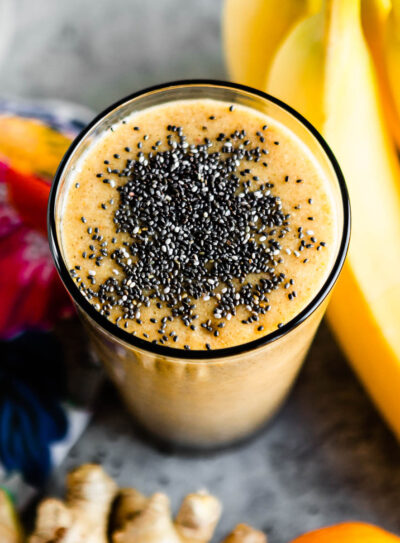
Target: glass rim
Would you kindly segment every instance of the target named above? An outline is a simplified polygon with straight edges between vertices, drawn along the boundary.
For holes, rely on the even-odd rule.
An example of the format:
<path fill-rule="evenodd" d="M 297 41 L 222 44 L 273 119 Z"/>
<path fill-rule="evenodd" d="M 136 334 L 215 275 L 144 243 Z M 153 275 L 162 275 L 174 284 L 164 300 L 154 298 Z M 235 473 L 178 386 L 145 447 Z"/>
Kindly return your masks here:
<path fill-rule="evenodd" d="M 148 87 L 122 98 L 106 108 L 87 125 L 72 142 L 59 165 L 51 187 L 47 210 L 47 224 L 50 249 L 57 271 L 66 289 L 76 304 L 98 325 L 110 335 L 134 348 L 160 356 L 185 360 L 200 360 L 221 359 L 238 355 L 254 350 L 271 343 L 286 335 L 306 320 L 320 306 L 333 287 L 343 266 L 349 245 L 351 216 L 349 196 L 343 173 L 330 147 L 315 127 L 297 111 L 279 99 L 264 92 L 241 84 L 209 79 L 194 79 L 192 80 L 180 80 Z M 152 93 L 179 87 L 200 87 L 204 86 L 225 88 L 235 91 L 240 91 L 254 95 L 278 106 L 297 119 L 319 143 L 333 168 L 340 191 L 341 201 L 343 208 L 343 229 L 335 260 L 329 274 L 324 283 L 310 302 L 297 314 L 281 327 L 257 339 L 241 344 L 214 350 L 188 350 L 156 344 L 136 336 L 120 328 L 98 312 L 95 308 L 82 294 L 73 280 L 63 259 L 60 245 L 57 234 L 56 211 L 56 201 L 59 185 L 70 159 L 79 145 L 95 126 L 116 109 L 131 101 Z"/>

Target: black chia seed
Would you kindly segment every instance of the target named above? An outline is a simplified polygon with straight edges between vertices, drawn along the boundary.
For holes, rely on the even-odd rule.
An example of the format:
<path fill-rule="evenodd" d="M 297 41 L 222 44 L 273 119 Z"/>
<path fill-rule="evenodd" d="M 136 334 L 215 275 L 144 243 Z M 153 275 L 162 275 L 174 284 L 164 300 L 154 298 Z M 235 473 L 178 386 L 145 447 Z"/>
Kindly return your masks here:
<path fill-rule="evenodd" d="M 113 218 L 116 233 L 130 236 L 120 246 L 114 236 L 111 241 L 116 246 L 111 250 L 101 249 L 101 255 L 96 256 L 94 244 L 89 245 L 94 254 L 89 255 L 99 267 L 103 256 L 111 258 L 115 267 L 112 275 L 94 290 L 80 283 L 80 288 L 87 299 L 97 299 L 100 311 L 109 316 L 113 306 L 121 308 L 126 329 L 130 320 L 141 324 L 140 307 L 149 307 L 152 299 L 159 310 L 165 305 L 171 314 L 161 320 L 159 344 L 169 340 L 165 333 L 166 322 L 180 319 L 192 332 L 197 329 L 192 323 L 196 318 L 196 300 L 213 300 L 214 326 L 210 320 L 200 324 L 202 328 L 218 337 L 227 320 L 234 316 L 239 305 L 247 310 L 249 316 L 241 321 L 246 324 L 259 321 L 259 315 L 270 310 L 267 295 L 287 282 L 284 274 L 276 272 L 276 266 L 280 261 L 281 241 L 290 230 L 290 214 L 284 212 L 280 197 L 271 193 L 272 183 L 265 183 L 253 189 L 250 180 L 259 181 L 259 176 L 251 176 L 250 162 L 257 162 L 268 150 L 257 147 L 251 148 L 249 139 L 243 142 L 245 131 L 236 131 L 227 138 L 222 132 L 216 141 L 221 142 L 220 150 L 207 137 L 202 144 L 190 144 L 181 127 L 168 125 L 167 150 L 157 151 L 162 142 L 158 140 L 150 153 L 139 152 L 136 158 L 129 159 L 121 170 L 112 170 L 121 180 L 118 187 L 109 179 L 103 179 L 103 183 L 110 183 L 120 197 Z M 103 239 L 95 227 L 96 235 L 91 238 L 98 242 Z M 248 281 L 249 274 L 262 275 L 257 280 Z M 179 337 L 172 331 L 170 335 L 176 343 Z M 89 281 L 95 285 L 95 278 L 90 274 Z M 293 292 L 288 295 L 291 300 L 297 293 Z M 263 143 L 264 137 L 259 133 L 259 138 Z M 125 152 L 131 152 L 131 148 L 125 147 Z M 86 217 L 81 217 L 82 222 L 87 223 Z M 256 330 L 264 331 L 261 324 Z"/>

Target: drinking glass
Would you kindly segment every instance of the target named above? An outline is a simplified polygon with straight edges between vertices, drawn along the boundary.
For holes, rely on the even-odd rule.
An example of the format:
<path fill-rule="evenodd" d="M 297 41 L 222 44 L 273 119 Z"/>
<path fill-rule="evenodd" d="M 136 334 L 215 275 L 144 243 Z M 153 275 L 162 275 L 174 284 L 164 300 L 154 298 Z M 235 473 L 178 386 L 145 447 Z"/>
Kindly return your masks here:
<path fill-rule="evenodd" d="M 279 100 L 260 91 L 236 84 L 214 81 L 197 80 L 172 83 L 147 89 L 127 97 L 105 110 L 75 140 L 66 154 L 57 172 L 50 195 L 48 211 L 48 225 L 50 246 L 59 274 L 76 307 L 94 351 L 102 362 L 132 414 L 145 428 L 162 439 L 189 446 L 210 447 L 225 445 L 244 438 L 265 424 L 283 403 L 297 375 L 326 308 L 331 290 L 341 270 L 348 247 L 350 228 L 349 200 L 343 176 L 331 151 L 321 136 L 301 115 Z M 62 210 L 76 165 L 83 153 L 110 127 L 132 113 L 171 102 L 193 99 L 211 99 L 244 105 L 275 119 L 294 133 L 311 152 L 330 184 L 334 200 L 338 242 L 333 264 L 324 283 L 307 306 L 281 328 L 248 343 L 211 351 L 201 350 L 184 350 L 151 343 L 130 334 L 103 317 L 83 296 L 70 275 L 65 262 L 61 233 Z"/>

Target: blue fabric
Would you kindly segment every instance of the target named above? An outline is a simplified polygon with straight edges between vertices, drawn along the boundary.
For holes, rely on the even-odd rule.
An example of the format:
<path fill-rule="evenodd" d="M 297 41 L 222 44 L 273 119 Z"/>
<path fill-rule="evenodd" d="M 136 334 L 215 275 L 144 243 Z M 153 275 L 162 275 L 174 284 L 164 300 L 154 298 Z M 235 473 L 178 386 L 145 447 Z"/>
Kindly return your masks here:
<path fill-rule="evenodd" d="M 17 470 L 21 472 L 28 483 L 38 485 L 43 483 L 51 468 L 50 445 L 64 438 L 68 427 L 66 414 L 60 402 L 64 398 L 66 391 L 66 376 L 63 360 L 63 354 L 60 345 L 52 333 L 26 332 L 14 340 L 0 343 L 1 360 L 0 365 L 0 459 L 7 471 Z"/>

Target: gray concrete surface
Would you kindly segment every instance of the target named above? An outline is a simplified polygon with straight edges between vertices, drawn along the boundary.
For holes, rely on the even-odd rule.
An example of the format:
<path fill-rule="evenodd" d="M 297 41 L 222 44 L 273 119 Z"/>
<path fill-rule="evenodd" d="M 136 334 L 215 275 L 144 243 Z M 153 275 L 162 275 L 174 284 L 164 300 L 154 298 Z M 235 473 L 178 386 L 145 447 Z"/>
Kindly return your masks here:
<path fill-rule="evenodd" d="M 111 385 L 106 385 L 99 396 L 94 418 L 87 431 L 49 482 L 46 493 L 62 495 L 66 471 L 84 462 L 101 462 L 121 486 L 135 486 L 147 494 L 160 490 L 169 494 L 175 511 L 185 493 L 205 487 L 218 496 L 224 504 L 224 513 L 214 539 L 216 543 L 238 522 L 247 522 L 268 533 L 269 543 L 287 543 L 298 534 L 325 525 L 350 520 L 361 520 L 374 523 L 400 534 L 400 519 L 398 505 L 400 501 L 400 449 L 353 375 L 327 328 L 322 325 L 288 403 L 272 423 L 253 439 L 239 446 L 213 453 L 188 454 L 169 446 L 161 446 L 145 436 L 128 415 Z M 77 353 L 84 357 L 83 343 L 77 326 L 74 332 Z"/>
<path fill-rule="evenodd" d="M 327 524 L 352 519 L 370 521 L 400 533 L 400 449 L 374 409 L 350 370 L 327 329 L 322 327 L 289 402 L 271 425 L 253 440 L 239 447 L 212 454 L 187 455 L 170 448 L 160 447 L 145 438 L 128 416 L 111 386 L 106 385 L 100 397 L 92 423 L 59 470 L 53 476 L 46 491 L 61 495 L 66 471 L 77 464 L 89 461 L 101 461 L 121 485 L 134 485 L 144 492 L 167 491 L 176 509 L 181 498 L 189 491 L 204 487 L 217 494 L 225 504 L 224 514 L 216 535 L 215 542 L 239 521 L 246 521 L 269 533 L 269 543 L 285 543 L 301 532 Z M 12 31 L 0 57 L 0 95 L 66 99 L 78 102 L 99 110 L 124 95 L 149 85 L 173 79 L 200 77 L 225 78 L 220 42 L 221 0 L 11 0 L 15 18 L 6 24 Z M 74 333 L 75 341 L 81 342 L 78 331 Z"/>
<path fill-rule="evenodd" d="M 13 20 L 4 21 L 6 28 L 13 27 L 0 67 L 0 95 L 60 98 L 74 101 L 100 110 L 123 96 L 150 85 L 177 79 L 203 77 L 224 79 L 225 75 L 220 42 L 220 22 L 222 0 L 9 0 L 10 9 L 13 13 Z"/>

